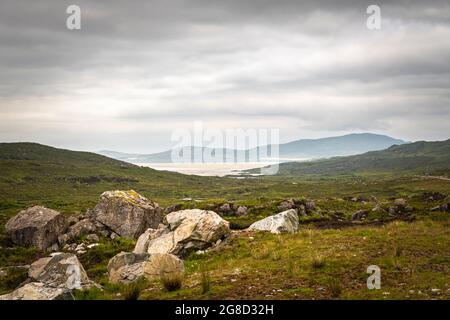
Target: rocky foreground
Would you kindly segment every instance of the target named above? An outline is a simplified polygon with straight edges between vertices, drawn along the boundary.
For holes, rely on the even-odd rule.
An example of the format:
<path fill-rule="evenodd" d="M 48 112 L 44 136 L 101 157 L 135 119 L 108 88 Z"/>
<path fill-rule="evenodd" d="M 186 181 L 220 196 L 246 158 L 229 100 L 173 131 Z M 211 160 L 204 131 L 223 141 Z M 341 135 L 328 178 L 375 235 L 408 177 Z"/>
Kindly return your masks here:
<path fill-rule="evenodd" d="M 90 280 L 78 257 L 97 246 L 100 239 L 112 239 L 121 238 L 137 240 L 134 249 L 130 252 L 117 252 L 107 265 L 108 279 L 111 284 L 131 284 L 143 279 L 151 280 L 174 279 L 182 277 L 185 271 L 184 259 L 194 253 L 201 253 L 211 250 L 220 250 L 232 233 L 229 222 L 223 219 L 222 215 L 244 216 L 248 215 L 249 208 L 228 203 L 219 205 L 215 210 L 190 209 L 184 210 L 178 205 L 163 209 L 156 203 L 131 190 L 129 191 L 107 191 L 102 194 L 97 205 L 82 215 L 67 217 L 57 211 L 40 206 L 31 207 L 21 211 L 7 222 L 5 229 L 9 240 L 17 246 L 34 247 L 48 252 L 49 256 L 39 259 L 28 266 L 28 279 L 14 291 L 0 297 L 1 300 L 43 300 L 74 299 L 73 291 L 95 288 L 102 290 L 100 285 Z M 277 204 L 278 213 L 253 223 L 242 233 L 265 231 L 273 234 L 288 233 L 295 234 L 299 229 L 300 217 L 316 214 L 318 210 L 315 201 L 287 199 Z M 387 207 L 375 199 L 367 199 L 355 197 L 344 200 L 357 203 L 375 202 L 375 206 L 370 210 L 358 210 L 351 215 L 351 220 L 355 222 L 363 221 L 371 215 L 381 212 L 392 216 L 399 215 L 405 216 L 416 210 L 404 199 L 396 199 Z M 448 211 L 449 206 L 444 204 L 430 209 L 430 211 Z M 429 197 L 438 197 L 443 198 L 441 194 L 434 194 Z"/>
<path fill-rule="evenodd" d="M 96 246 L 100 237 L 112 239 L 119 237 L 138 239 L 133 252 L 119 252 L 110 260 L 107 268 L 110 282 L 128 284 L 138 280 L 143 277 L 151 280 L 184 274 L 183 258 L 192 253 L 218 247 L 231 233 L 229 223 L 214 211 L 195 209 L 174 211 L 164 215 L 158 204 L 133 191 L 107 191 L 101 195 L 99 203 L 84 215 L 77 217 L 66 217 L 57 211 L 40 206 L 31 207 L 21 211 L 6 223 L 6 232 L 9 238 L 16 246 L 35 247 L 50 253 L 48 257 L 37 260 L 29 268 L 27 281 L 14 291 L 0 297 L 3 300 L 42 300 L 73 299 L 72 290 L 87 289 L 100 286 L 89 279 L 77 256 Z M 296 210 L 291 209 L 255 223 L 248 229 L 268 231 L 274 233 L 288 232 L 293 233 L 298 230 L 298 216 Z M 88 245 L 75 243 L 81 236 L 93 243 Z M 236 209 L 241 214 L 245 214 L 246 208 L 240 207 Z M 222 210 L 232 209 L 223 207 Z"/>

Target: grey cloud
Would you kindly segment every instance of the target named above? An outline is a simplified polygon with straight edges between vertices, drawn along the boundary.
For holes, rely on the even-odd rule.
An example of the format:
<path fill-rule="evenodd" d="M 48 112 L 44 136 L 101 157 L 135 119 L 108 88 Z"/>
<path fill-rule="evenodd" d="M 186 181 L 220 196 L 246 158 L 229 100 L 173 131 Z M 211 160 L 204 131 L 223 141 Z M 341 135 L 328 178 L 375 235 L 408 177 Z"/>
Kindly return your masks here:
<path fill-rule="evenodd" d="M 70 31 L 65 28 L 65 8 L 74 1 L 41 1 L 7 0 L 0 3 L 0 140 L 35 139 L 46 142 L 83 148 L 115 148 L 122 148 L 149 149 L 148 144 L 135 136 L 159 136 L 158 142 L 151 141 L 162 148 L 170 133 L 177 126 L 189 126 L 192 121 L 202 119 L 222 128 L 236 124 L 260 127 L 270 124 L 283 128 L 286 139 L 295 139 L 302 135 L 313 137 L 324 134 L 373 130 L 412 140 L 423 134 L 423 139 L 437 139 L 446 138 L 441 128 L 449 122 L 450 104 L 450 10 L 448 1 L 378 1 L 382 9 L 383 27 L 378 31 L 370 31 L 365 28 L 366 8 L 372 1 L 222 0 L 123 1 L 75 1 L 82 9 L 82 31 Z M 79 124 L 86 120 L 92 125 L 83 127 Z"/>

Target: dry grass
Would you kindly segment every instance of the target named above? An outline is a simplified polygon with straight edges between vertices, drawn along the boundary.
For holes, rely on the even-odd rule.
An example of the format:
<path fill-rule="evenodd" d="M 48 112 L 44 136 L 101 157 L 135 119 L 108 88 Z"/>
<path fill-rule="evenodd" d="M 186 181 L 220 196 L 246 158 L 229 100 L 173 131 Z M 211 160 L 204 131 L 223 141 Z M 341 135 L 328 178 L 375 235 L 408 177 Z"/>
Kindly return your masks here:
<path fill-rule="evenodd" d="M 339 298 L 342 292 L 342 285 L 340 280 L 335 278 L 334 278 L 329 281 L 328 287 L 333 298 Z"/>
<path fill-rule="evenodd" d="M 163 275 L 160 278 L 161 282 L 166 291 L 170 292 L 175 291 L 176 291 L 182 288 L 183 281 L 184 277 L 182 273 L 171 273 L 173 274 Z"/>
<path fill-rule="evenodd" d="M 201 268 L 201 290 L 202 294 L 205 294 L 209 292 L 210 290 L 210 281 L 211 283 L 209 271 L 205 265 L 202 265 Z"/>
<path fill-rule="evenodd" d="M 323 255 L 317 254 L 313 256 L 311 262 L 311 266 L 313 270 L 318 270 L 324 268 L 326 263 L 325 258 Z"/>

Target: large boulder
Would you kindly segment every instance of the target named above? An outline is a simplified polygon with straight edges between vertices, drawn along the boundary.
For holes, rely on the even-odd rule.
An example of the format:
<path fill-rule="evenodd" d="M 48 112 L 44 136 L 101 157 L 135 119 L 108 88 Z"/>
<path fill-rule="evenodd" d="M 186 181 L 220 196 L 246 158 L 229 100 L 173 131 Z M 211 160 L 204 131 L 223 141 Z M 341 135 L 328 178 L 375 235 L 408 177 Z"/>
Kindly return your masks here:
<path fill-rule="evenodd" d="M 134 251 L 136 253 L 142 253 L 146 252 L 151 254 L 158 253 L 170 253 L 183 258 L 193 251 L 206 249 L 225 237 L 230 233 L 229 223 L 223 219 L 215 212 L 197 209 L 185 210 L 170 213 L 166 217 L 167 227 L 162 226 L 156 230 L 149 230 L 140 237 Z"/>
<path fill-rule="evenodd" d="M 292 209 L 273 215 L 261 220 L 254 223 L 247 230 L 253 230 L 268 231 L 275 234 L 286 233 L 294 233 L 298 231 L 299 225 L 299 218 L 296 209 Z"/>
<path fill-rule="evenodd" d="M 142 277 L 152 280 L 158 279 L 164 276 L 169 276 L 175 274 L 184 274 L 184 262 L 177 257 L 171 254 L 153 254 L 151 255 L 146 253 L 140 254 L 121 252 L 110 260 L 107 266 L 110 283 L 122 283 L 127 284 L 135 281 Z"/>
<path fill-rule="evenodd" d="M 183 261 L 174 255 L 170 254 L 152 254 L 144 265 L 144 274 L 146 278 L 151 280 L 158 279 L 162 277 L 168 277 L 172 275 L 180 275 L 184 273 L 184 265 Z"/>
<path fill-rule="evenodd" d="M 42 258 L 34 262 L 30 267 L 28 275 L 30 280 L 42 283 L 47 287 L 56 288 L 63 288 L 71 290 L 74 289 L 83 289 L 91 287 L 94 284 L 89 279 L 83 267 L 75 254 L 67 253 L 58 253 L 50 257 Z"/>
<path fill-rule="evenodd" d="M 70 290 L 63 288 L 57 288 L 49 287 L 42 283 L 38 282 L 32 282 L 25 285 L 19 288 L 8 294 L 0 296 L 0 300 L 73 300 L 74 298 Z"/>
<path fill-rule="evenodd" d="M 28 281 L 25 285 L 6 295 L 0 296 L 0 300 L 73 300 L 72 290 L 77 289 L 87 289 L 97 284 L 89 280 L 89 279 L 83 267 L 78 260 L 76 255 L 68 253 L 55 253 L 48 257 L 42 258 L 34 262 L 30 267 L 28 271 Z"/>
<path fill-rule="evenodd" d="M 144 253 L 142 254 L 137 254 L 126 252 L 121 252 L 112 258 L 109 262 L 107 267 L 109 278 L 110 283 L 123 283 L 125 284 L 133 282 L 137 280 L 144 275 L 144 265 L 148 258 L 149 258 L 149 254 Z"/>
<path fill-rule="evenodd" d="M 59 236 L 64 233 L 67 227 L 65 217 L 57 211 L 40 206 L 34 206 L 21 211 L 15 216 L 8 221 L 5 227 L 6 233 L 13 243 L 21 246 L 32 247 L 36 247 L 42 250 L 46 250 L 54 248 L 57 246 Z"/>
<path fill-rule="evenodd" d="M 100 201 L 91 213 L 91 217 L 104 225 L 120 236 L 127 238 L 138 238 L 143 232 L 149 228 L 156 228 L 162 221 L 162 210 L 157 203 L 149 200 L 132 190 L 128 191 L 110 191 L 104 192 L 101 196 Z"/>

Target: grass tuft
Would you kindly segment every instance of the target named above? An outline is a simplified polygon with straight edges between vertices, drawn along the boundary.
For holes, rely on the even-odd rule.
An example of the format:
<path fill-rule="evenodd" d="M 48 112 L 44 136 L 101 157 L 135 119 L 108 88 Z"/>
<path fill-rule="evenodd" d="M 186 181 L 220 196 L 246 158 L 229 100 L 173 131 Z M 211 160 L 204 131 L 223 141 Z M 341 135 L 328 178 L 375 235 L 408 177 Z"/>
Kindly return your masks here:
<path fill-rule="evenodd" d="M 208 293 L 210 290 L 210 277 L 209 272 L 204 264 L 201 267 L 201 293 L 204 294 Z"/>
<path fill-rule="evenodd" d="M 182 273 L 172 273 L 174 274 L 162 275 L 160 278 L 162 284 L 166 291 L 171 292 L 181 289 L 184 277 Z"/>
<path fill-rule="evenodd" d="M 325 261 L 325 257 L 322 255 L 317 254 L 312 257 L 311 266 L 313 270 L 318 270 L 324 268 L 326 263 Z"/>

